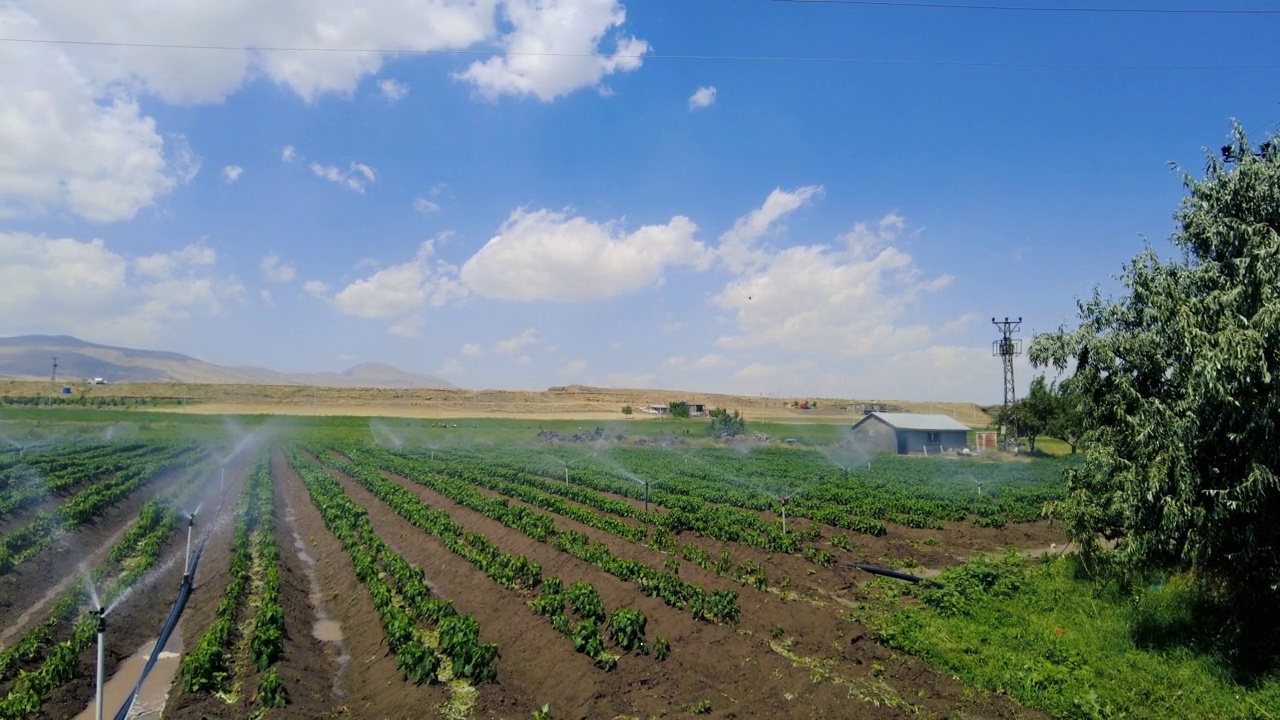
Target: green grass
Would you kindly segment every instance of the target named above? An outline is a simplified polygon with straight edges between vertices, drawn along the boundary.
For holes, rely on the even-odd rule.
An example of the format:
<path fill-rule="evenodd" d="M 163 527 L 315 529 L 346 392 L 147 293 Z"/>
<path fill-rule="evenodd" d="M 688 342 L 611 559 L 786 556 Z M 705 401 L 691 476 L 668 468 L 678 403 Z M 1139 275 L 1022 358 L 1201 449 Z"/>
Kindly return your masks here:
<path fill-rule="evenodd" d="M 923 658 L 971 686 L 1003 694 L 1060 718 L 1125 719 L 1206 718 L 1240 720 L 1277 720 L 1280 716 L 1280 671 L 1243 684 L 1210 652 L 1195 649 L 1195 635 L 1204 633 L 1189 621 L 1196 597 L 1186 582 L 1177 579 L 1127 595 L 1110 586 L 1103 589 L 1083 577 L 1075 557 L 1028 562 L 1014 555 L 998 561 L 980 560 L 947 571 L 939 579 L 946 589 L 913 591 L 923 602 L 887 600 L 889 611 L 869 620 L 886 644 Z M 1134 627 L 1158 628 L 1159 642 L 1137 642 Z"/>

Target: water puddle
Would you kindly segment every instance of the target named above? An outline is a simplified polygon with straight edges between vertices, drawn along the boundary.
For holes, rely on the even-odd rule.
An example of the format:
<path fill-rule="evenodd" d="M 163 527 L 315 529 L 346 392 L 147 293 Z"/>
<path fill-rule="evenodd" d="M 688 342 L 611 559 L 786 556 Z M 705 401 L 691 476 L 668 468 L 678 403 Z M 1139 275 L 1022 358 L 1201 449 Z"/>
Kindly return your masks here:
<path fill-rule="evenodd" d="M 315 638 L 328 645 L 331 653 L 336 653 L 335 661 L 337 667 L 332 688 L 333 695 L 340 697 L 344 696 L 341 686 L 341 677 L 351 658 L 344 645 L 341 624 L 329 617 L 324 608 L 323 593 L 317 577 L 315 559 L 306 552 L 306 545 L 297 528 L 295 511 L 286 496 L 285 501 L 285 519 L 293 535 L 296 554 L 303 564 L 310 583 L 309 599 L 316 615 L 316 620 L 313 626 L 312 633 Z"/>
<path fill-rule="evenodd" d="M 129 720 L 161 717 L 181 661 L 182 635 L 180 626 L 173 632 L 134 701 L 127 716 Z M 113 717 L 133 690 L 153 650 L 155 641 L 151 640 L 118 666 L 114 675 L 108 679 L 104 687 L 104 717 Z M 74 720 L 94 720 L 96 705 L 92 700 L 88 707 L 76 716 Z M 111 637 L 108 631 L 107 640 Z"/>

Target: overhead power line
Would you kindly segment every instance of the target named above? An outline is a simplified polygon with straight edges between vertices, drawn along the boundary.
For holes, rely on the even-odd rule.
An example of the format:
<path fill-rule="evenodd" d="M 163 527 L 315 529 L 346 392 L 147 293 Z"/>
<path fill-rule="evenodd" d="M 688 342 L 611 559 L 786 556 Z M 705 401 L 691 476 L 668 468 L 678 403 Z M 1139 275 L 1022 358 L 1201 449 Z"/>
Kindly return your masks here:
<path fill-rule="evenodd" d="M 1080 70 L 1141 70 L 1164 71 L 1219 70 L 1280 70 L 1280 64 L 1237 64 L 1231 65 L 1111 64 L 1031 63 L 988 61 L 964 61 L 795 56 L 720 55 L 643 53 L 614 55 L 609 57 L 655 60 L 719 61 L 765 63 L 823 63 L 853 65 L 941 66 L 948 67 L 1001 68 Z M 441 55 L 490 56 L 497 55 L 539 57 L 567 57 L 590 58 L 599 56 L 593 53 L 520 52 L 497 50 L 467 50 L 447 49 L 249 46 L 148 43 L 0 37 L 0 42 L 36 44 L 206 51 L 338 53 L 375 53 L 391 55 Z"/>
<path fill-rule="evenodd" d="M 1272 9 L 1221 9 L 1199 8 L 1189 9 L 1155 8 L 1084 7 L 963 4 L 882 0 L 772 0 L 776 2 L 819 5 L 852 5 L 903 8 L 1029 12 L 1119 14 L 1184 15 L 1234 15 L 1241 16 L 1280 15 L 1280 10 Z"/>

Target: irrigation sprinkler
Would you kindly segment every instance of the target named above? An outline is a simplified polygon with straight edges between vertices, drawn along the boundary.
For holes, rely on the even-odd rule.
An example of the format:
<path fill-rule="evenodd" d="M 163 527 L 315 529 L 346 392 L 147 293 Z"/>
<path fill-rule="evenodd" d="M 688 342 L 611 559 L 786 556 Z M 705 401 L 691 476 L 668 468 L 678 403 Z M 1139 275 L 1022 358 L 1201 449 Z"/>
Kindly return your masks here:
<path fill-rule="evenodd" d="M 649 511 L 649 482 L 646 478 L 643 482 L 645 490 L 644 508 L 646 515 Z"/>
<path fill-rule="evenodd" d="M 106 608 L 99 606 L 97 610 L 91 610 L 90 615 L 97 617 L 97 656 L 96 679 L 95 720 L 102 720 L 103 716 L 104 696 L 105 637 L 106 631 Z"/>
<path fill-rule="evenodd" d="M 220 494 L 225 495 L 225 464 L 222 464 L 220 472 Z"/>
<path fill-rule="evenodd" d="M 183 581 L 185 582 L 189 581 L 190 569 L 191 547 L 191 542 L 194 524 L 195 513 L 188 514 L 188 524 L 186 550 Z"/>

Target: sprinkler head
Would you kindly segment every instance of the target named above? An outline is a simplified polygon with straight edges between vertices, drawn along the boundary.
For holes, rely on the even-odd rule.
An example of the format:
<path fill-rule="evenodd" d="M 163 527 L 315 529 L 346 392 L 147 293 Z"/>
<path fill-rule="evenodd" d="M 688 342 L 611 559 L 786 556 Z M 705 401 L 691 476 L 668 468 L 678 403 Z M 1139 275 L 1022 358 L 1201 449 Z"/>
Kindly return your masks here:
<path fill-rule="evenodd" d="M 97 617 L 97 622 L 96 633 L 104 633 L 106 630 L 105 616 L 106 608 L 101 606 L 96 610 L 91 610 L 89 615 Z"/>
<path fill-rule="evenodd" d="M 188 515 L 188 526 L 190 527 L 194 526 L 194 519 L 195 515 L 196 514 L 192 513 Z"/>

